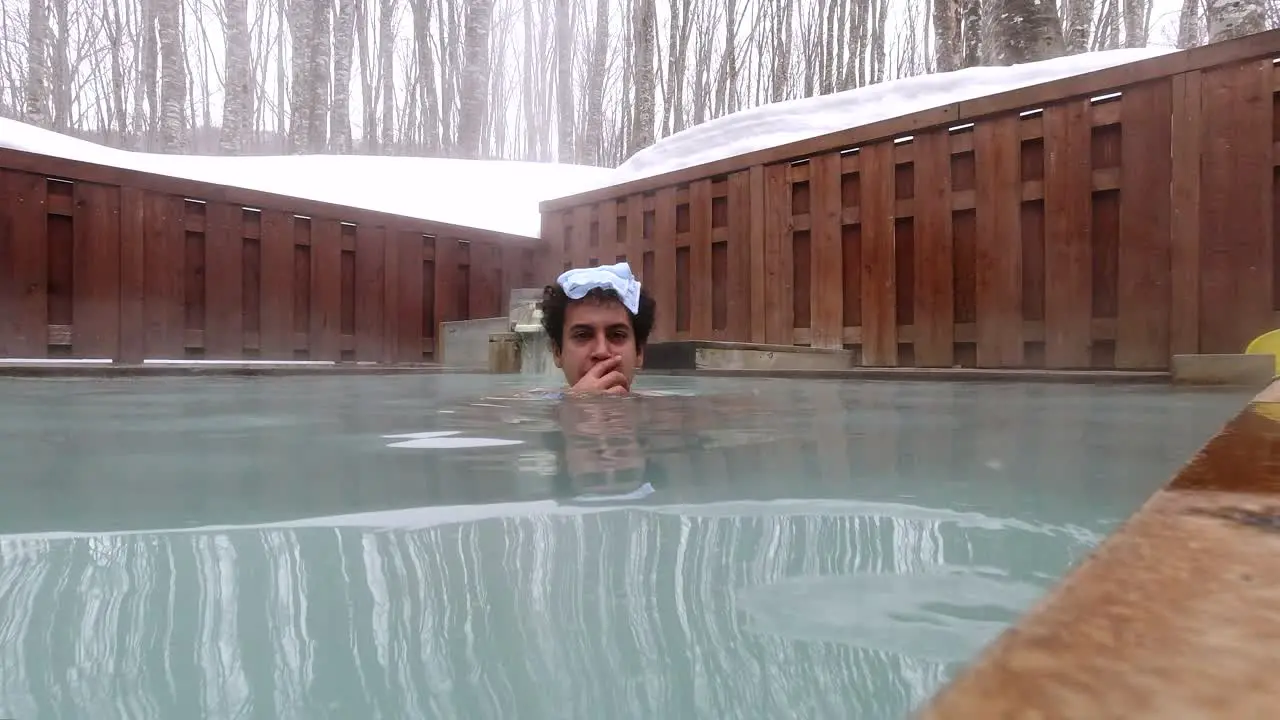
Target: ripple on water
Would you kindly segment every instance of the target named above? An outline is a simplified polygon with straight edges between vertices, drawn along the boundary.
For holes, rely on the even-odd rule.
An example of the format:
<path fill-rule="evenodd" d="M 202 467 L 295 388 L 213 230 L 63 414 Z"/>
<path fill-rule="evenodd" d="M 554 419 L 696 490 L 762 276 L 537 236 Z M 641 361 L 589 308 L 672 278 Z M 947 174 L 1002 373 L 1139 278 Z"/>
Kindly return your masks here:
<path fill-rule="evenodd" d="M 945 663 L 968 661 L 1045 592 L 1046 586 L 1014 579 L 1001 570 L 976 566 L 944 566 L 928 572 L 906 573 L 860 573 L 836 576 L 798 577 L 767 585 L 744 588 L 736 592 L 735 605 L 748 617 L 747 630 L 803 641 L 844 643 L 867 649 Z"/>

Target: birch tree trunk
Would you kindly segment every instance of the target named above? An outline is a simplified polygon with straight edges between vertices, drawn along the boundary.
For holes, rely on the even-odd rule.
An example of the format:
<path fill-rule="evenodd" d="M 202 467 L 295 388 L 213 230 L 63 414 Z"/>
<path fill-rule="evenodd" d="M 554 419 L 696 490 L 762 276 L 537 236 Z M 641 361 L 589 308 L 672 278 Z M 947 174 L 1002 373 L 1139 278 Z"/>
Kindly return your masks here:
<path fill-rule="evenodd" d="M 438 154 L 440 150 L 440 113 L 436 87 L 436 71 L 431 50 L 430 23 L 430 15 L 427 0 L 413 0 L 413 19 L 418 62 L 418 77 L 417 90 L 423 128 L 424 148 L 428 155 Z"/>
<path fill-rule="evenodd" d="M 487 109 L 490 74 L 489 49 L 489 38 L 491 23 L 492 0 L 467 0 L 466 11 L 464 49 L 465 55 L 461 88 L 461 108 L 459 117 L 457 145 L 460 157 L 474 159 L 480 156 L 480 137 Z"/>
<path fill-rule="evenodd" d="M 234 155 L 243 152 L 252 88 L 252 80 L 249 63 L 250 41 L 247 0 L 225 0 L 224 9 L 225 17 L 223 27 L 225 42 L 224 103 L 219 148 L 222 153 Z"/>
<path fill-rule="evenodd" d="M 1055 6 L 1042 0 L 986 0 L 982 3 L 983 29 L 981 46 L 982 60 L 985 65 L 999 66 L 1038 61 L 1062 56 L 1065 52 L 1061 23 Z"/>
<path fill-rule="evenodd" d="M 25 101 L 24 116 L 26 122 L 42 127 L 46 126 L 48 119 L 47 101 L 48 97 L 48 62 L 47 58 L 48 18 L 45 0 L 30 0 L 27 51 L 27 78 L 25 86 Z"/>
<path fill-rule="evenodd" d="M 307 146 L 311 152 L 323 153 L 328 145 L 328 122 L 330 107 L 332 38 L 331 33 L 331 0 L 324 0 L 315 3 L 310 30 L 307 85 L 308 89 Z"/>
<path fill-rule="evenodd" d="M 574 99 L 572 77 L 572 66 L 574 43 L 574 29 L 570 19 L 569 0 L 555 0 L 555 14 L 554 18 L 555 30 L 556 87 L 557 123 L 557 158 L 560 163 L 570 163 L 574 161 L 575 154 L 574 141 Z"/>
<path fill-rule="evenodd" d="M 186 149 L 184 110 L 187 99 L 186 59 L 180 24 L 182 7 L 181 0 L 159 0 L 157 18 L 161 71 L 160 92 L 161 118 L 160 122 L 161 148 L 164 153 L 179 153 Z"/>
<path fill-rule="evenodd" d="M 1266 30 L 1265 7 L 1262 0 L 1205 0 L 1206 4 L 1205 16 L 1207 21 L 1208 41 L 1214 43 L 1237 38 Z"/>
<path fill-rule="evenodd" d="M 654 52 L 656 25 L 656 11 L 654 0 L 635 0 L 634 45 L 633 75 L 635 104 L 635 112 L 628 156 L 654 143 L 655 127 L 655 97 L 656 83 L 654 63 Z"/>
<path fill-rule="evenodd" d="M 333 103 L 329 122 L 330 130 L 330 147 L 334 153 L 344 154 L 352 152 L 352 139 L 350 115 L 350 88 L 357 0 L 340 0 L 339 11 L 334 29 L 334 58 Z"/>
<path fill-rule="evenodd" d="M 608 62 L 609 24 L 609 0 L 597 0 L 594 34 L 590 68 L 587 83 L 586 101 L 587 105 L 585 126 L 583 140 L 578 149 L 578 163 L 590 165 L 599 165 L 602 151 L 604 90 Z"/>

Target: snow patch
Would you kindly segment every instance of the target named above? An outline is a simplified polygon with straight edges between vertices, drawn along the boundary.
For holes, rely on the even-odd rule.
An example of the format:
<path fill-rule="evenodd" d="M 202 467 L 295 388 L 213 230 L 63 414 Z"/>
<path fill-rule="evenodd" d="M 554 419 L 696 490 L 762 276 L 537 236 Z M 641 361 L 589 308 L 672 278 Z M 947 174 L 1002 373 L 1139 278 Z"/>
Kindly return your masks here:
<path fill-rule="evenodd" d="M 0 118 L 0 146 L 24 151 L 220 185 L 248 189 L 499 232 L 539 237 L 541 220 L 538 204 L 546 199 L 579 193 L 611 184 L 615 170 L 589 166 L 513 161 L 347 155 L 241 156 L 172 155 L 121 150 L 74 138 L 13 120 Z"/>
<path fill-rule="evenodd" d="M 1153 47 L 1095 52 L 1012 66 L 970 68 L 953 72 L 903 78 L 827 95 L 786 101 L 755 107 L 717 118 L 672 135 L 633 155 L 618 168 L 616 182 L 625 182 L 690 167 L 947 105 L 1167 54 L 1177 48 Z"/>

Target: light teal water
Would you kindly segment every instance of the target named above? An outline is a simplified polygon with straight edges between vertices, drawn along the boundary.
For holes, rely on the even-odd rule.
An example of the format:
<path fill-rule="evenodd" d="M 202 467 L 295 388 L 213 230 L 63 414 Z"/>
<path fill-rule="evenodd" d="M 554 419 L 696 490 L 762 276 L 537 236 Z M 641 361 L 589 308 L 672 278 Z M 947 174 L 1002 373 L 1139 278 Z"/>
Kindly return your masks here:
<path fill-rule="evenodd" d="M 1247 394 L 1080 387 L 646 379 L 669 397 L 571 404 L 513 396 L 525 387 L 489 376 L 290 378 L 286 379 L 0 380 L 0 710 L 10 718 L 898 718 L 917 706 L 1108 533 L 1242 405 Z"/>

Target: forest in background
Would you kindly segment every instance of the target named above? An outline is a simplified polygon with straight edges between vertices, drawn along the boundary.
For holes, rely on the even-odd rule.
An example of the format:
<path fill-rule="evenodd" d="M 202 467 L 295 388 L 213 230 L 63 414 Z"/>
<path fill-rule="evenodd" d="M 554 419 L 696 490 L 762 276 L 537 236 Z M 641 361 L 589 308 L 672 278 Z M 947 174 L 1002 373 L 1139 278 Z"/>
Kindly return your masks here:
<path fill-rule="evenodd" d="M 1277 27 L 1280 0 L 1059 0 L 1058 5 L 1031 0 L 0 0 L 0 115 L 119 148 L 165 153 L 236 154 L 348 153 L 570 162 L 613 167 L 662 137 L 727 113 L 771 102 L 837 92 L 894 78 L 982 65 L 1006 65 L 1095 50 L 1163 44 L 1190 47 Z"/>

